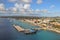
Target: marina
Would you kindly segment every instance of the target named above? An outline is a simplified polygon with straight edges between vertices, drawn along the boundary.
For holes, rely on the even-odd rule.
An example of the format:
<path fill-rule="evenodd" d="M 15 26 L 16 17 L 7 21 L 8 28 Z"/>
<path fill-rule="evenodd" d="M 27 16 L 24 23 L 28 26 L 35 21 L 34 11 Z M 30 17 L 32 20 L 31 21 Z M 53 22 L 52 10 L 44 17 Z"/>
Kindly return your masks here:
<path fill-rule="evenodd" d="M 26 34 L 32 34 L 37 32 L 39 30 L 31 29 L 25 29 L 19 26 L 15 25 L 13 25 L 16 30 L 20 32 L 22 32 Z"/>
<path fill-rule="evenodd" d="M 60 40 L 60 0 L 0 0 L 0 40 Z"/>
<path fill-rule="evenodd" d="M 12 22 L 11 23 L 8 19 L 0 18 L 0 22 L 3 22 L 1 23 L 0 24 L 0 40 L 60 40 L 60 34 L 50 31 L 46 30 L 41 30 L 36 33 L 37 34 L 30 35 L 26 35 L 23 33 L 19 32 L 13 27 Z M 28 26 L 24 26 L 27 27 L 28 29 Z M 17 22 L 16 20 L 15 22 Z M 19 23 L 20 25 L 20 22 Z M 31 27 L 31 26 L 30 25 L 30 27 Z"/>

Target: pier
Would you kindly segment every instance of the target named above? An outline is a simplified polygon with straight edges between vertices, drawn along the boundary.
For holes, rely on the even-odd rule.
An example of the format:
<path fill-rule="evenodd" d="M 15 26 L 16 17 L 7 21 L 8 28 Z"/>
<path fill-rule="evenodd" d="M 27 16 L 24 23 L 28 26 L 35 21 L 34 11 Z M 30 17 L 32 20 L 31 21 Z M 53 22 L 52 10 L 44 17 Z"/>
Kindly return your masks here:
<path fill-rule="evenodd" d="M 16 30 L 20 32 L 23 31 L 25 30 L 23 28 L 19 26 L 13 25 Z"/>
<path fill-rule="evenodd" d="M 20 32 L 22 32 L 26 34 L 33 34 L 37 32 L 37 30 L 33 29 L 24 29 L 19 26 L 13 25 L 16 30 Z"/>

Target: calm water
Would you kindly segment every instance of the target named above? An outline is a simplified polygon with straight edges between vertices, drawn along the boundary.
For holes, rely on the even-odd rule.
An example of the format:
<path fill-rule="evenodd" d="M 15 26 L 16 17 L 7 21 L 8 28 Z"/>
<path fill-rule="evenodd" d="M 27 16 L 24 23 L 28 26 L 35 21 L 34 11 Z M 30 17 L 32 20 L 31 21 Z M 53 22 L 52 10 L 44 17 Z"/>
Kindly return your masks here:
<path fill-rule="evenodd" d="M 33 35 L 26 35 L 24 33 L 18 32 L 17 30 L 15 30 L 15 28 L 12 26 L 12 23 L 8 20 L 4 18 L 0 18 L 0 40 L 60 40 L 60 34 L 54 32 L 51 32 L 51 31 L 44 31 L 44 30 L 38 31 L 36 34 L 33 34 Z M 26 26 L 26 28 L 31 28 Z M 20 23 L 20 24 L 22 24 Z M 27 25 L 27 24 L 26 24 Z M 25 26 L 25 25 L 24 26 Z M 30 26 L 30 25 L 29 25 Z M 25 28 L 25 27 L 24 28 Z M 35 28 L 35 27 L 34 27 Z"/>
<path fill-rule="evenodd" d="M 39 28 L 40 27 L 36 26 L 30 24 L 26 22 L 22 22 L 21 20 L 12 20 L 12 22 L 11 20 L 12 24 L 16 24 L 22 27 L 22 28 L 29 29 Z"/>

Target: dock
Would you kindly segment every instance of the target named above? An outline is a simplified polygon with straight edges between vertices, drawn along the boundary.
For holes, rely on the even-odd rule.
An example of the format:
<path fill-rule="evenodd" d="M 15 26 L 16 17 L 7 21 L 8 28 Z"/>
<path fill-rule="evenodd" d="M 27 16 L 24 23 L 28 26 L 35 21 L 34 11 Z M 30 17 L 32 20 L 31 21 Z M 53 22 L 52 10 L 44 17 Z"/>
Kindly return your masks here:
<path fill-rule="evenodd" d="M 22 32 L 26 34 L 33 34 L 37 32 L 37 30 L 33 29 L 25 29 L 17 25 L 13 25 L 15 29 L 19 32 Z"/>
<path fill-rule="evenodd" d="M 16 30 L 20 32 L 23 31 L 25 30 L 21 27 L 16 25 L 13 25 Z"/>

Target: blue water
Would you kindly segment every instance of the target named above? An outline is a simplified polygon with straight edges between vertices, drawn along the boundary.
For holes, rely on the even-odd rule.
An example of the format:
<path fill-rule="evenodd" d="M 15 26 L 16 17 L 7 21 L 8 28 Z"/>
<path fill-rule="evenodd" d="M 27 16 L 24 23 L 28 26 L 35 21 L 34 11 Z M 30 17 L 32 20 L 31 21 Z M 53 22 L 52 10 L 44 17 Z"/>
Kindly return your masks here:
<path fill-rule="evenodd" d="M 11 22 L 7 19 L 3 18 L 1 18 L 0 21 L 0 40 L 60 40 L 60 34 L 50 31 L 46 30 L 46 31 L 43 30 L 39 31 L 35 34 L 30 35 L 26 35 L 23 33 L 19 32 L 13 27 Z M 27 26 L 26 25 L 26 27 L 27 27 Z"/>
<path fill-rule="evenodd" d="M 16 24 L 22 27 L 22 28 L 29 29 L 39 28 L 40 27 L 36 26 L 30 24 L 26 22 L 23 23 L 21 20 L 12 20 L 12 24 Z"/>

